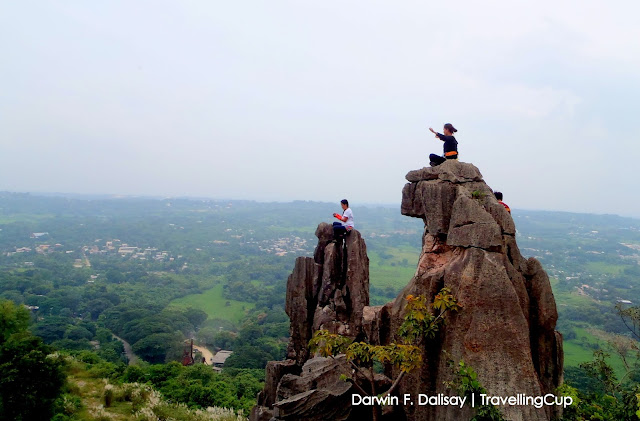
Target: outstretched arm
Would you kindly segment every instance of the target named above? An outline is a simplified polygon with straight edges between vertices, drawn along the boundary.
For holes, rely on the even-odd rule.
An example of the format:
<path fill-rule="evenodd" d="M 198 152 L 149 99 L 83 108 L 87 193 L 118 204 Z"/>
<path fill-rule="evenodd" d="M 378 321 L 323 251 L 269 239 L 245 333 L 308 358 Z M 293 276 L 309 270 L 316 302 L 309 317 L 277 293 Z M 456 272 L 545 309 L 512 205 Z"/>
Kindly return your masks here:
<path fill-rule="evenodd" d="M 435 131 L 430 127 L 429 130 L 433 133 L 434 133 L 437 138 L 439 138 L 439 136 L 437 132 Z"/>

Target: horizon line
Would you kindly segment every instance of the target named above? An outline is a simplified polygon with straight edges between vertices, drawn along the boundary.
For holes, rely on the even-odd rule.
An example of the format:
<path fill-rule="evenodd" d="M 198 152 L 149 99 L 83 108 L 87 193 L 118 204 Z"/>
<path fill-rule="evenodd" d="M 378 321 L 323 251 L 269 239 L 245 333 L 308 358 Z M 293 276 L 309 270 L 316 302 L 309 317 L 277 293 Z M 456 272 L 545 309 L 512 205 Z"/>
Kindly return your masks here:
<path fill-rule="evenodd" d="M 220 198 L 205 196 L 183 196 L 132 194 L 98 193 L 75 193 L 53 192 L 43 192 L 31 191 L 33 192 L 1 190 L 0 194 L 6 193 L 13 194 L 21 194 L 30 195 L 38 197 L 57 197 L 70 198 L 78 200 L 108 200 L 131 199 L 169 200 L 173 199 L 198 201 L 196 200 L 243 202 L 266 203 L 277 203 L 282 204 L 300 202 L 304 202 L 330 204 L 334 202 L 319 200 L 299 199 L 285 200 L 266 200 L 256 199 Z M 640 216 L 628 215 L 624 215 L 613 213 L 594 213 L 548 209 L 511 208 L 515 210 L 529 212 L 551 212 L 583 215 L 612 216 L 640 220 Z M 400 203 L 380 202 L 370 202 L 360 202 L 361 206 L 365 207 L 369 206 L 388 207 L 400 206 Z"/>

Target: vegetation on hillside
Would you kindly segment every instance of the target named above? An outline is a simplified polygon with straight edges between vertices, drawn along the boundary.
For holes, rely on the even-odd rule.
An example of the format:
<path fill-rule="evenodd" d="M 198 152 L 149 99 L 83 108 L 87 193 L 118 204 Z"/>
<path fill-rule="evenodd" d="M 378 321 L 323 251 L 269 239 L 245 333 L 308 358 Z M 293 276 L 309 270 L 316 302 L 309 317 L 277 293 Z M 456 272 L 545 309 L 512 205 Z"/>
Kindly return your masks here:
<path fill-rule="evenodd" d="M 112 335 L 127 341 L 143 361 L 162 367 L 181 358 L 186 338 L 212 350 L 223 349 L 235 351 L 225 364 L 225 370 L 262 369 L 267 361 L 284 357 L 290 324 L 284 310 L 286 280 L 298 255 L 312 255 L 316 240 L 313 234 L 318 221 L 329 220 L 337 205 L 299 201 L 291 204 L 170 199 L 75 199 L 0 192 L 0 298 L 30 307 L 28 321 L 21 334 L 3 342 L 14 356 L 32 347 L 45 356 L 55 349 L 74 356 L 92 354 L 116 371 L 107 378 L 122 376 L 127 365 L 122 342 Z M 523 255 L 537 257 L 550 275 L 559 313 L 558 328 L 565 337 L 565 380 L 584 397 L 604 393 L 599 381 L 582 363 L 592 360 L 593 351 L 603 351 L 610 356 L 603 358 L 623 387 L 631 387 L 639 381 L 633 370 L 639 359 L 632 348 L 622 357 L 615 344 L 626 339 L 636 347 L 637 342 L 613 309 L 619 301 L 631 307 L 640 302 L 640 221 L 607 215 L 587 215 L 556 212 L 513 211 L 518 232 L 517 240 Z M 363 207 L 353 204 L 357 227 L 364 235 L 370 258 L 371 304 L 382 304 L 394 299 L 412 276 L 420 249 L 422 220 L 400 216 L 397 207 Z M 162 388 L 145 379 L 141 383 Z"/>

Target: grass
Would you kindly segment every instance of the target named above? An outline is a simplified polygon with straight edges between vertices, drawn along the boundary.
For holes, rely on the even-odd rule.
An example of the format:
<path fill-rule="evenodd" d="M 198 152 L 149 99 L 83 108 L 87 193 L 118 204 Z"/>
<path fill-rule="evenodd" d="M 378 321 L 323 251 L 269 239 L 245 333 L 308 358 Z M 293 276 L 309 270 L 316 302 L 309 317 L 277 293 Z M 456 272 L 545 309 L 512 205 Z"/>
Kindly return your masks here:
<path fill-rule="evenodd" d="M 35 223 L 44 220 L 53 218 L 56 215 L 52 214 L 12 214 L 10 215 L 0 215 L 0 224 L 9 224 L 17 222 L 31 223 Z"/>
<path fill-rule="evenodd" d="M 220 408 L 214 408 L 209 412 L 189 408 L 185 405 L 172 403 L 165 401 L 161 394 L 148 385 L 143 385 L 131 383 L 119 384 L 112 384 L 96 375 L 89 369 L 90 365 L 72 359 L 67 370 L 67 384 L 65 393 L 64 413 L 73 420 L 82 421 L 135 420 L 139 421 L 151 419 L 171 419 L 177 421 L 229 421 L 246 420 L 246 418 L 236 416 L 233 410 L 227 410 Z"/>
<path fill-rule="evenodd" d="M 577 335 L 577 339 L 568 340 L 564 341 L 563 347 L 564 351 L 564 362 L 565 366 L 572 366 L 577 367 L 580 363 L 592 361 L 594 349 L 583 345 L 585 341 L 592 344 L 597 344 L 599 348 L 610 354 L 608 361 L 614 370 L 619 379 L 627 372 L 621 358 L 612 351 L 606 341 L 597 336 L 607 336 L 607 332 L 601 331 L 602 335 L 596 336 L 590 332 L 599 330 L 585 327 L 575 327 L 573 329 Z M 628 357 L 627 362 L 632 363 L 634 359 Z"/>
<path fill-rule="evenodd" d="M 615 371 L 617 376 L 621 378 L 626 371 L 621 358 L 613 353 L 605 340 L 600 338 L 606 335 L 606 332 L 602 331 L 602 335 L 595 336 L 591 332 L 598 330 L 586 325 L 578 324 L 577 326 L 572 325 L 571 329 L 576 333 L 577 338 L 569 340 L 565 339 L 563 343 L 564 357 L 564 365 L 567 367 L 578 367 L 580 363 L 592 361 L 595 349 L 585 345 L 590 344 L 596 344 L 599 348 L 604 350 L 610 354 L 609 362 Z M 596 301 L 592 298 L 587 296 L 581 295 L 574 291 L 558 291 L 556 287 L 559 281 L 555 278 L 550 278 L 551 287 L 554 291 L 554 295 L 559 312 L 562 313 L 563 307 L 578 308 L 588 306 L 593 306 Z M 610 265 L 598 262 L 589 263 L 602 269 L 612 270 L 615 265 Z M 569 332 L 562 332 L 566 335 Z"/>
<path fill-rule="evenodd" d="M 557 286 L 559 282 L 557 278 L 550 278 L 550 282 L 556 303 L 558 307 L 560 312 L 560 307 L 582 307 L 586 305 L 591 305 L 597 301 L 593 298 L 589 296 L 579 294 L 575 288 L 570 291 L 562 290 L 558 290 Z"/>
<path fill-rule="evenodd" d="M 385 249 L 384 254 L 393 256 L 389 258 L 382 258 L 378 252 L 370 251 L 368 253 L 370 261 L 369 269 L 370 275 L 370 284 L 378 288 L 392 287 L 398 291 L 407 285 L 415 273 L 420 250 L 415 250 L 405 247 L 392 248 Z M 407 264 L 402 263 L 405 258 L 407 260 Z"/>
<path fill-rule="evenodd" d="M 222 319 L 237 322 L 241 321 L 245 316 L 248 310 L 255 305 L 252 303 L 233 300 L 228 300 L 223 297 L 223 285 L 219 284 L 201 294 L 196 294 L 190 295 L 173 300 L 169 305 L 181 308 L 191 307 L 202 310 L 207 313 L 210 319 Z"/>

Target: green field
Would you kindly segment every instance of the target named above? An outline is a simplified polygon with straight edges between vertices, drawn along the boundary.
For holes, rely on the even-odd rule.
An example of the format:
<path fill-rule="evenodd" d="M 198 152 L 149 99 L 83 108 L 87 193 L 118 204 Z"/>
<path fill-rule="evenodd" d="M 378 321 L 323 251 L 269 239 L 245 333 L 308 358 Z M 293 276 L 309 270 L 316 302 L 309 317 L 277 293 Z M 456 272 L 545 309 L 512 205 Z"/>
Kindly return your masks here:
<path fill-rule="evenodd" d="M 616 374 L 619 378 L 623 376 L 625 372 L 624 365 L 620 357 L 616 355 L 610 348 L 606 341 L 593 335 L 588 329 L 593 327 L 580 322 L 575 323 L 571 323 L 570 331 L 574 331 L 577 337 L 574 339 L 565 339 L 563 343 L 564 357 L 564 363 L 565 367 L 578 367 L 580 363 L 592 361 L 593 357 L 593 353 L 595 349 L 602 349 L 610 354 L 609 362 L 615 370 Z M 558 279 L 550 277 L 550 281 L 554 294 L 559 313 L 562 313 L 563 308 L 588 308 L 594 306 L 596 302 L 594 299 L 588 296 L 581 295 L 576 292 L 557 291 Z M 601 271 L 606 270 L 613 270 L 618 266 L 597 262 L 591 262 L 592 270 L 596 268 Z M 598 345 L 596 348 L 590 345 Z M 565 336 L 569 331 L 564 332 Z"/>
<path fill-rule="evenodd" d="M 608 263 L 599 261 L 591 261 L 586 264 L 587 270 L 593 272 L 602 274 L 606 274 L 615 275 L 620 273 L 625 267 L 625 265 L 613 264 Z"/>
<path fill-rule="evenodd" d="M 415 250 L 404 247 L 391 249 L 389 248 L 385 250 L 385 254 L 393 257 L 382 258 L 380 254 L 372 251 L 368 253 L 370 261 L 369 267 L 370 275 L 370 284 L 378 288 L 392 287 L 398 291 L 406 286 L 414 275 L 416 270 L 420 250 Z"/>
<path fill-rule="evenodd" d="M 210 319 L 222 319 L 237 322 L 241 321 L 245 316 L 248 310 L 252 308 L 255 304 L 233 300 L 228 300 L 223 297 L 223 285 L 219 284 L 201 294 L 189 295 L 172 301 L 169 306 L 173 306 L 181 308 L 191 307 L 205 311 L 208 315 Z"/>
<path fill-rule="evenodd" d="M 585 327 L 576 327 L 572 329 L 577 335 L 576 339 L 564 341 L 563 347 L 564 351 L 564 363 L 565 367 L 572 366 L 577 367 L 580 363 L 592 361 L 593 357 L 593 353 L 595 349 L 587 344 L 595 344 L 601 349 L 610 354 L 608 361 L 615 371 L 619 379 L 623 377 L 626 372 L 622 359 L 617 355 L 613 351 L 604 339 L 599 338 L 595 336 Z M 628 363 L 633 364 L 635 358 L 627 357 Z"/>
<path fill-rule="evenodd" d="M 563 306 L 568 307 L 581 307 L 597 302 L 592 297 L 584 295 L 579 294 L 576 290 L 570 291 L 558 291 L 557 286 L 558 280 L 554 278 L 550 278 L 550 282 L 556 302 L 556 305 L 559 307 Z"/>
<path fill-rule="evenodd" d="M 28 223 L 36 223 L 40 221 L 53 218 L 56 215 L 50 214 L 12 214 L 10 215 L 0 215 L 0 224 L 9 224 L 17 222 Z"/>

